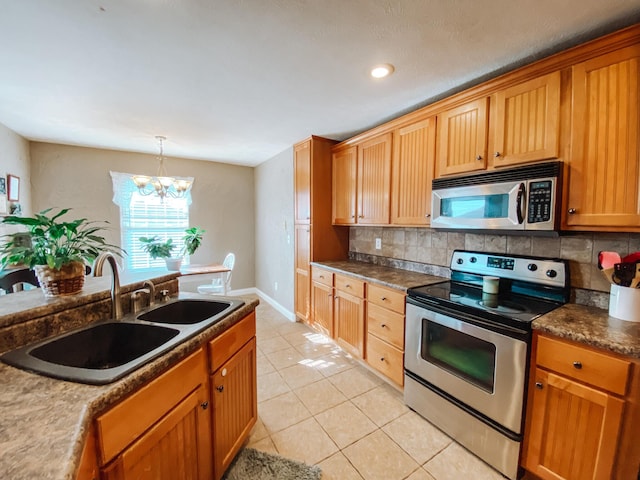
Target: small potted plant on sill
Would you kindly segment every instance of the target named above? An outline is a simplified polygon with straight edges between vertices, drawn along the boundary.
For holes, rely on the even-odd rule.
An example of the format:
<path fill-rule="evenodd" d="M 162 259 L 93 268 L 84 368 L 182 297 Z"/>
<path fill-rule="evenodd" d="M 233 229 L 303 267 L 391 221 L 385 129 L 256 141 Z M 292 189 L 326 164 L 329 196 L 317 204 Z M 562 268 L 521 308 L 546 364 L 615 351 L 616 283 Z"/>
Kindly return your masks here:
<path fill-rule="evenodd" d="M 140 237 L 139 239 L 142 244 L 142 249 L 150 255 L 151 259 L 163 258 L 165 260 L 168 270 L 175 271 L 180 269 L 182 258 L 171 258 L 171 254 L 175 247 L 171 238 L 170 238 L 165 241 L 156 236 L 150 237 Z"/>
<path fill-rule="evenodd" d="M 205 232 L 206 231 L 198 227 L 192 227 L 185 230 L 185 234 L 183 237 L 184 246 L 182 250 L 182 255 L 188 254 L 189 255 L 193 255 L 200 246 L 202 242 L 202 237 Z"/>
<path fill-rule="evenodd" d="M 23 233 L 7 235 L 8 240 L 0 249 L 0 265 L 4 268 L 8 265 L 21 265 L 34 270 L 45 295 L 49 297 L 74 294 L 82 291 L 85 275 L 85 261 L 91 264 L 102 251 L 109 251 L 121 257 L 124 252 L 120 247 L 106 243 L 105 238 L 99 234 L 106 227 L 100 223 L 83 218 L 70 221 L 62 221 L 61 217 L 68 213 L 70 208 L 62 209 L 56 213 L 50 208 L 30 217 L 6 216 L 1 223 L 26 227 L 29 233 L 30 241 L 25 243 Z"/>

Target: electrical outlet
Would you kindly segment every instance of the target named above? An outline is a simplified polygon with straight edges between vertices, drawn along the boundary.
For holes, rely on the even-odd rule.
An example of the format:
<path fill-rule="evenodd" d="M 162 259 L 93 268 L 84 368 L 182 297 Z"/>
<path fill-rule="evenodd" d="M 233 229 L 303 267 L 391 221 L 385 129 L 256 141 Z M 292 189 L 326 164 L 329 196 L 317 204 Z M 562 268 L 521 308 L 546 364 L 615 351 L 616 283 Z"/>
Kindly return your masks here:
<path fill-rule="evenodd" d="M 381 238 L 376 238 L 375 241 L 375 249 L 379 250 L 383 247 L 382 246 Z"/>
<path fill-rule="evenodd" d="M 277 291 L 278 291 L 278 282 L 274 282 L 274 290 Z"/>

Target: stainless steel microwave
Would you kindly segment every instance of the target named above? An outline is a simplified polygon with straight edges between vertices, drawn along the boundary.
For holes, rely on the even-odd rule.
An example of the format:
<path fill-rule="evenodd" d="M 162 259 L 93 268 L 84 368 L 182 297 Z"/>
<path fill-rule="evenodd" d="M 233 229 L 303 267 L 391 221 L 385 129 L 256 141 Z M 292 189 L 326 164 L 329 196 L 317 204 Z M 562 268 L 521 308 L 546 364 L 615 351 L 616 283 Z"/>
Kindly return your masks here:
<path fill-rule="evenodd" d="M 559 215 L 562 162 L 555 161 L 458 177 L 434 179 L 432 183 L 432 207 L 431 228 L 519 231 L 556 231 L 559 227 Z"/>

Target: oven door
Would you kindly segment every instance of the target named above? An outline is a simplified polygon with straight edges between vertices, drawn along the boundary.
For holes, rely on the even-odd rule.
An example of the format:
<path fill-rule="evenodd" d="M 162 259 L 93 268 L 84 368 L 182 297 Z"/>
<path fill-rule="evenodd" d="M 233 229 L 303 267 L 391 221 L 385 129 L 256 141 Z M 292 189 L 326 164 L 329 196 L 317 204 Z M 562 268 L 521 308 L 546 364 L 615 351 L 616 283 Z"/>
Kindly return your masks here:
<path fill-rule="evenodd" d="M 424 308 L 407 302 L 406 317 L 405 369 L 471 408 L 517 434 L 521 433 L 527 362 L 527 342 L 466 321 L 462 315 L 458 319 L 452 314 L 442 313 L 430 308 Z"/>
<path fill-rule="evenodd" d="M 502 229 L 517 230 L 525 230 L 524 216 L 525 208 L 525 183 L 519 182 L 506 182 L 500 183 L 448 188 L 433 190 L 432 195 L 432 211 L 431 226 L 436 228 Z"/>

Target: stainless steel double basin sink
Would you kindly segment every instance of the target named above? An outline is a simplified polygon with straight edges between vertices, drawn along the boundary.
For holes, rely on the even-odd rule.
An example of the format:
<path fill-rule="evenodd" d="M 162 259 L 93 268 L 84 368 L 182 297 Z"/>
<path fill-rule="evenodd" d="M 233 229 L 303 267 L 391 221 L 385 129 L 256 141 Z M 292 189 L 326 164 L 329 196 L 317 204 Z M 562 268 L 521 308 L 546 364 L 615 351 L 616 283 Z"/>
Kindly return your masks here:
<path fill-rule="evenodd" d="M 153 307 L 137 315 L 130 314 L 117 321 L 104 321 L 7 352 L 0 357 L 5 363 L 27 370 L 62 379 L 95 385 L 111 383 L 149 362 L 205 329 L 219 322 L 229 314 L 243 305 L 244 301 L 223 297 L 206 298 L 179 298 Z"/>

